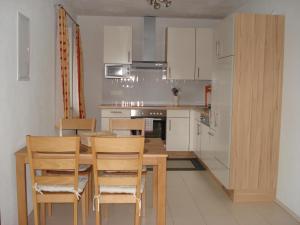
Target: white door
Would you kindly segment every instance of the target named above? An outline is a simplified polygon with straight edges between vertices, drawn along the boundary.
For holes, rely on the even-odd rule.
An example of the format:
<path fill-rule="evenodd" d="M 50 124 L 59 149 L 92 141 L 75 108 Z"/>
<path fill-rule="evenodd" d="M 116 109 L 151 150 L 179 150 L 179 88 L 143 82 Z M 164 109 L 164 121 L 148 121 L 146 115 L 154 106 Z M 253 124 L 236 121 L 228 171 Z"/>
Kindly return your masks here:
<path fill-rule="evenodd" d="M 214 40 L 213 29 L 209 28 L 197 28 L 196 31 L 196 62 L 195 79 L 198 80 L 211 80 L 212 72 L 213 68 L 214 52 Z"/>
<path fill-rule="evenodd" d="M 104 63 L 123 64 L 131 64 L 132 62 L 132 27 L 130 26 L 105 26 L 104 29 Z"/>
<path fill-rule="evenodd" d="M 189 149 L 189 118 L 168 118 L 167 121 L 166 143 L 166 147 L 168 151 L 188 151 Z"/>
<path fill-rule="evenodd" d="M 168 70 L 168 74 L 167 79 L 179 79 L 194 80 L 195 70 L 195 28 L 167 28 L 167 56 Z"/>

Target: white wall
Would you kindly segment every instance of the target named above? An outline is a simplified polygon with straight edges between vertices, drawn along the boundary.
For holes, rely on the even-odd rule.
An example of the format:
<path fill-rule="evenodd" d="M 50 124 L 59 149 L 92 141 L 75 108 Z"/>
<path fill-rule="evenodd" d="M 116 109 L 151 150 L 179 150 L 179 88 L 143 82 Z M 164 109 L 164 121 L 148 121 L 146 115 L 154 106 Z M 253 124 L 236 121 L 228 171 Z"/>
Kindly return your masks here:
<path fill-rule="evenodd" d="M 50 135 L 54 134 L 55 103 L 55 18 L 54 1 L 26 0 L 2 0 L 0 3 L 0 53 L 0 122 L 1 126 L 0 133 L 0 175 L 1 179 L 0 186 L 0 204 L 2 224 L 9 225 L 16 225 L 18 220 L 17 215 L 15 163 L 15 158 L 14 153 L 19 149 L 25 145 L 25 137 L 27 134 L 38 135 Z M 18 11 L 29 17 L 30 21 L 31 32 L 30 81 L 26 82 L 17 82 L 17 15 Z M 31 185 L 29 181 L 28 186 L 28 191 L 29 213 L 32 208 L 31 199 Z M 30 177 L 26 177 L 30 182 Z"/>
<path fill-rule="evenodd" d="M 103 27 L 106 25 L 132 25 L 133 29 L 133 60 L 143 60 L 143 41 L 144 17 L 119 17 L 97 16 L 79 16 L 78 20 L 81 29 L 83 50 L 85 85 L 86 108 L 88 117 L 94 117 L 98 120 L 97 127 L 99 130 L 100 124 L 99 110 L 96 106 L 102 103 L 103 77 L 104 68 L 103 67 Z M 165 28 L 169 26 L 180 27 L 212 27 L 216 24 L 217 20 L 195 19 L 156 18 L 156 54 L 157 60 L 165 60 Z"/>
<path fill-rule="evenodd" d="M 283 82 L 283 93 L 282 116 L 281 130 L 280 147 L 279 170 L 277 192 L 277 199 L 296 214 L 300 219 L 300 135 L 300 106 L 299 102 L 300 96 L 300 42 L 300 28 L 299 24 L 300 18 L 300 0 L 252 0 L 243 6 L 239 11 L 243 12 L 270 13 L 286 15 L 285 42 L 284 75 Z"/>

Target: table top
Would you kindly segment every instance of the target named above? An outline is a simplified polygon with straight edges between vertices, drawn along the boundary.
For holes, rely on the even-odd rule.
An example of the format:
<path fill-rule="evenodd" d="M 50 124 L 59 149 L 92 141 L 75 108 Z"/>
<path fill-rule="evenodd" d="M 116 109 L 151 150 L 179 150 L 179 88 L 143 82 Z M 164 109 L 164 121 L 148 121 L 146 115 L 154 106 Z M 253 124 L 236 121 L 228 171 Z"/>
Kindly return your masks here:
<path fill-rule="evenodd" d="M 168 156 L 165 150 L 161 149 L 153 148 L 149 148 L 145 147 L 144 153 L 144 157 L 148 158 L 149 157 L 166 157 Z M 91 155 L 91 151 L 90 147 L 83 145 L 81 145 L 81 148 L 80 155 L 84 156 Z M 16 152 L 15 154 L 16 156 L 20 156 L 27 157 L 27 148 L 26 146 Z"/>

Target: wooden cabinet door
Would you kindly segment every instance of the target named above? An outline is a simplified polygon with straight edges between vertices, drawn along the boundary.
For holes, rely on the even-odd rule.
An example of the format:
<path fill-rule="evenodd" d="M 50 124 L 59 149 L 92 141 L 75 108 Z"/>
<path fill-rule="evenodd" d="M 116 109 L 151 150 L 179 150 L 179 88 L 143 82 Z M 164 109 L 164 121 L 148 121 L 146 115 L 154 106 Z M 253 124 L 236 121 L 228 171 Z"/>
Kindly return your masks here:
<path fill-rule="evenodd" d="M 132 62 L 132 27 L 128 26 L 105 26 L 104 29 L 104 63 L 123 64 L 131 64 Z"/>
<path fill-rule="evenodd" d="M 211 80 L 212 71 L 213 67 L 213 58 L 214 60 L 213 53 L 214 53 L 213 30 L 209 28 L 197 28 L 196 31 L 196 60 L 195 79 L 198 80 Z"/>
<path fill-rule="evenodd" d="M 167 120 L 166 145 L 167 150 L 172 151 L 188 151 L 189 147 L 189 118 L 168 118 Z"/>
<path fill-rule="evenodd" d="M 195 28 L 167 28 L 167 56 L 168 70 L 168 74 L 167 79 L 177 79 L 194 80 L 195 70 Z"/>

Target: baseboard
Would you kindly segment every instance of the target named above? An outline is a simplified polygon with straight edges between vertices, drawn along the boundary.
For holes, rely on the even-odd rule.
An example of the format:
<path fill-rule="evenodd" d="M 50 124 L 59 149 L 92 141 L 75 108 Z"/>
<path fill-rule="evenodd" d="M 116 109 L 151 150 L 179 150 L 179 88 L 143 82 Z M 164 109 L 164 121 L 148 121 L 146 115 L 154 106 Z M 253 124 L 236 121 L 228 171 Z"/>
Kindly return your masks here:
<path fill-rule="evenodd" d="M 232 198 L 233 202 L 239 203 L 245 202 L 270 202 L 274 201 L 275 197 L 275 195 L 274 193 L 264 192 L 246 191 L 234 190 L 233 191 L 231 195 L 231 200 Z"/>
<path fill-rule="evenodd" d="M 286 205 L 276 198 L 274 201 L 274 202 L 289 214 L 297 220 L 297 222 L 300 222 L 300 216 L 299 216 L 295 213 L 288 207 Z"/>

